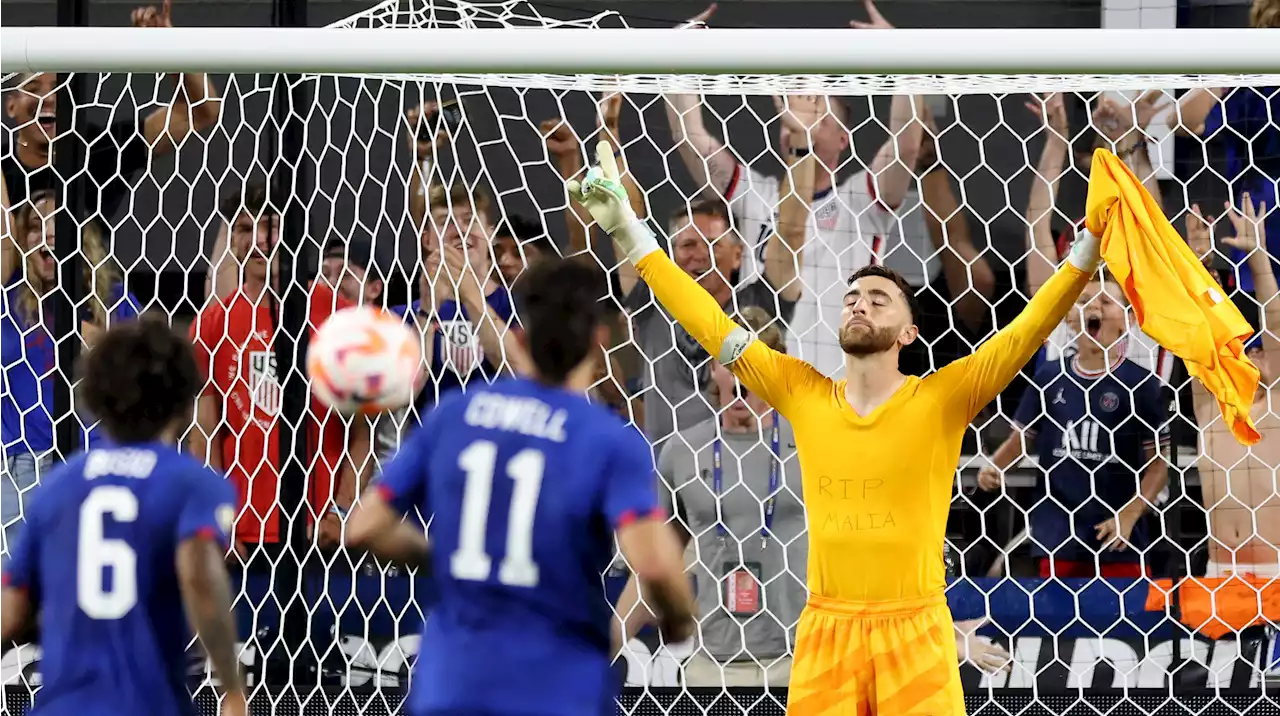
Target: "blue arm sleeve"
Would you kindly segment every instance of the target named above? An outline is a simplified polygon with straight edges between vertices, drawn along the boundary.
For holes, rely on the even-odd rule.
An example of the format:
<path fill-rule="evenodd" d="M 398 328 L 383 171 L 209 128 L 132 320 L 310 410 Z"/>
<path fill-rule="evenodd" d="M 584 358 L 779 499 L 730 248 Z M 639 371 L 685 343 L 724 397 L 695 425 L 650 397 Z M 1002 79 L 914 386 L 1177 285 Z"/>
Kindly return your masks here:
<path fill-rule="evenodd" d="M 1044 389 L 1038 373 L 1024 390 L 1013 418 L 1013 422 L 1023 430 L 1035 430 L 1038 423 L 1043 414 L 1043 397 Z"/>
<path fill-rule="evenodd" d="M 135 295 L 128 292 L 124 292 L 121 286 L 121 292 L 115 305 L 110 307 L 110 317 L 113 322 L 123 321 L 133 319 L 140 315 L 140 303 Z"/>
<path fill-rule="evenodd" d="M 617 528 L 639 518 L 661 513 L 656 491 L 654 465 L 652 449 L 640 432 L 628 425 L 619 429 L 613 443 L 605 479 L 606 485 L 604 493 L 603 510 L 611 525 Z"/>
<path fill-rule="evenodd" d="M 430 438 L 438 421 L 434 419 L 440 408 L 430 411 L 423 421 L 422 425 L 404 438 L 398 451 L 384 469 L 375 484 L 375 488 L 386 502 L 401 515 L 411 514 L 415 508 L 420 508 L 423 519 L 428 519 L 432 513 L 428 501 L 427 478 L 432 448 Z"/>
<path fill-rule="evenodd" d="M 39 512 L 32 503 L 27 510 L 26 520 L 16 540 L 12 543 L 6 545 L 8 553 L 3 572 L 3 586 L 24 590 L 34 602 L 36 588 L 38 587 L 39 541 L 42 530 Z"/>
<path fill-rule="evenodd" d="M 1148 447 L 1155 445 L 1166 446 L 1170 444 L 1170 432 L 1168 404 L 1163 397 L 1159 381 L 1154 375 L 1140 385 L 1136 393 L 1136 414 L 1142 422 L 1143 444 Z"/>
<path fill-rule="evenodd" d="M 189 539 L 200 537 L 208 538 L 225 547 L 229 545 L 237 514 L 236 506 L 237 496 L 234 487 L 223 477 L 210 470 L 200 468 L 200 473 L 187 487 L 187 494 L 178 522 L 176 540 L 179 544 Z"/>

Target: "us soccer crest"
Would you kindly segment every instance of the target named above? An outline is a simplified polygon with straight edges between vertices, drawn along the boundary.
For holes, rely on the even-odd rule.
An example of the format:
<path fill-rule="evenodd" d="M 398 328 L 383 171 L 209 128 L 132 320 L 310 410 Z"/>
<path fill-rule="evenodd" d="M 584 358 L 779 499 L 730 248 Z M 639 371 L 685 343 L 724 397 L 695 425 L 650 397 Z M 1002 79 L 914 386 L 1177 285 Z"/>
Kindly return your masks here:
<path fill-rule="evenodd" d="M 821 206 L 814 210 L 814 217 L 817 228 L 823 231 L 831 231 L 835 229 L 839 221 L 840 215 L 840 207 L 837 201 L 832 198 L 827 201 Z"/>
<path fill-rule="evenodd" d="M 484 358 L 484 353 L 474 328 L 468 320 L 452 320 L 439 322 L 440 329 L 443 366 L 460 376 L 466 376 L 479 368 Z"/>
<path fill-rule="evenodd" d="M 270 417 L 278 415 L 281 407 L 282 397 L 281 387 L 277 379 L 276 354 L 271 351 L 254 351 L 249 354 L 248 382 L 252 405 Z"/>

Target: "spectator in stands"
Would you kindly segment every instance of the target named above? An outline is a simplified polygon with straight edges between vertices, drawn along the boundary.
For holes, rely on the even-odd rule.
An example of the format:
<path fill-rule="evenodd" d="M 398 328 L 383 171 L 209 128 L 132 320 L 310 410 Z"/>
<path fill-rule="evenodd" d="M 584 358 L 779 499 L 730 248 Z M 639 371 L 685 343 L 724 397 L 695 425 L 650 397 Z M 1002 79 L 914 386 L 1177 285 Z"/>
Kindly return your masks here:
<path fill-rule="evenodd" d="M 853 271 L 881 259 L 883 237 L 892 233 L 897 210 L 917 180 L 913 174 L 924 130 L 920 121 L 923 98 L 895 94 L 886 126 L 890 136 L 869 166 L 836 185 L 836 173 L 844 163 L 851 141 L 849 109 L 835 98 L 820 98 L 819 122 L 795 122 L 797 97 L 776 100 L 782 120 L 779 148 L 784 158 L 815 156 L 821 166 L 817 169 L 812 195 L 812 222 L 804 248 L 807 254 L 799 278 L 805 292 L 797 307 L 788 340 L 791 353 L 812 363 L 823 373 L 834 374 L 845 365 L 837 337 L 846 283 Z M 778 179 L 768 177 L 749 167 L 706 129 L 701 102 L 696 95 L 668 96 L 668 117 L 680 156 L 704 196 L 726 199 L 745 239 L 743 280 L 759 275 L 780 200 L 790 194 Z M 871 2 L 866 3 L 872 22 L 856 24 L 860 27 L 892 28 Z M 781 111 L 784 104 L 790 105 L 791 113 Z"/>
<path fill-rule="evenodd" d="M 1188 133 L 1220 145 L 1226 153 L 1225 177 L 1229 183 L 1232 204 L 1243 211 L 1243 194 L 1248 193 L 1255 201 L 1273 208 L 1280 203 L 1280 86 L 1203 89 L 1193 89 L 1178 99 L 1178 111 L 1169 116 L 1170 127 L 1176 131 Z M 1249 21 L 1253 28 L 1280 28 L 1280 0 L 1254 0 Z M 1237 250 L 1231 250 L 1231 258 L 1238 268 L 1238 286 L 1246 293 L 1253 294 L 1255 290 L 1253 263 Z M 1259 303 L 1244 296 L 1234 296 L 1236 303 L 1252 324 L 1258 325 Z M 1280 235 L 1280 212 L 1272 211 L 1263 219 L 1271 235 Z M 1273 272 L 1280 272 L 1280 265 L 1275 261 L 1277 248 L 1273 246 L 1271 250 Z"/>
<path fill-rule="evenodd" d="M 511 215 L 497 227 L 493 244 L 497 267 L 504 285 L 510 289 L 524 269 L 547 257 L 556 257 L 560 255 L 549 235 L 538 223 L 517 215 Z"/>
<path fill-rule="evenodd" d="M 0 481 L 3 490 L 2 515 L 5 544 L 14 539 L 21 524 L 25 494 L 35 487 L 53 459 L 55 406 L 54 399 L 56 371 L 70 368 L 57 366 L 52 309 L 49 300 L 54 291 L 61 290 L 54 250 L 56 235 L 56 214 L 60 209 L 53 190 L 42 189 L 29 196 L 12 214 L 12 238 L 5 236 L 0 247 L 0 279 L 4 286 L 0 299 L 0 362 L 3 366 L 4 397 L 0 405 L 0 421 L 5 457 L 5 476 Z M 117 262 L 109 255 L 98 223 L 91 221 L 83 226 L 77 243 L 87 300 L 78 308 L 78 333 L 89 346 L 111 323 L 136 317 L 140 311 L 137 299 L 125 289 Z M 86 444 L 93 445 L 102 435 L 92 427 L 85 433 Z M 82 415 L 85 426 L 94 422 Z"/>
<path fill-rule="evenodd" d="M 1067 320 L 1077 336 L 1076 352 L 1070 361 L 1045 361 L 1036 371 L 1031 385 L 1024 393 L 1013 420 L 1015 429 L 991 458 L 994 465 L 981 469 L 978 486 L 990 492 L 1001 489 L 1003 472 L 1022 458 L 1029 444 L 1043 472 L 1047 496 L 1031 508 L 1028 526 L 1042 577 L 1138 577 L 1148 573 L 1143 552 L 1153 539 L 1141 518 L 1154 506 L 1168 483 L 1168 403 L 1161 396 L 1161 382 L 1148 370 L 1126 358 L 1120 340 L 1126 328 L 1127 304 L 1119 286 L 1112 278 L 1094 282 L 1083 291 Z"/>
<path fill-rule="evenodd" d="M 686 547 L 697 536 L 695 574 L 701 637 L 697 652 L 684 666 L 686 686 L 785 686 L 789 678 L 794 628 L 807 598 L 805 580 L 808 547 L 800 476 L 792 430 L 761 397 L 746 390 L 727 369 L 713 361 L 708 402 L 719 414 L 680 431 L 663 445 L 658 463 L 660 498 L 664 499 Z M 785 353 L 786 345 L 780 326 L 764 309 L 750 305 L 740 311 L 739 322 L 771 348 Z M 630 605 L 619 604 L 619 613 L 628 613 Z"/>
<path fill-rule="evenodd" d="M 1201 451 L 1198 463 L 1203 502 L 1209 521 L 1209 561 L 1206 577 L 1223 577 L 1233 572 L 1253 574 L 1260 577 L 1280 577 L 1280 495 L 1275 482 L 1275 468 L 1280 465 L 1280 425 L 1271 407 L 1276 381 L 1276 358 L 1280 353 L 1280 291 L 1273 272 L 1267 270 L 1274 256 L 1268 250 L 1265 214 L 1280 213 L 1267 203 L 1256 204 L 1247 192 L 1240 199 L 1245 211 L 1235 211 L 1228 203 L 1226 215 L 1236 232 L 1222 242 L 1245 258 L 1256 272 L 1255 297 L 1263 305 L 1261 330 L 1248 342 L 1248 356 L 1262 372 L 1252 414 L 1263 440 L 1250 448 L 1239 444 L 1227 429 L 1214 396 L 1197 380 L 1191 380 L 1195 416 L 1201 428 Z M 1208 225 L 1203 223 L 1195 234 L 1208 235 Z"/>
<path fill-rule="evenodd" d="M 282 398 L 273 343 L 277 322 L 274 302 L 268 289 L 268 257 L 273 256 L 280 220 L 278 210 L 271 202 L 278 194 L 261 181 L 250 181 L 223 199 L 220 216 L 228 225 L 227 250 L 233 259 L 237 282 L 231 293 L 213 295 L 192 324 L 191 333 L 197 358 L 209 384 L 197 403 L 196 428 L 190 432 L 190 449 L 235 482 L 242 503 L 235 530 L 237 541 L 255 547 L 267 559 L 285 543 L 287 516 L 280 510 L 279 472 L 281 463 L 277 422 Z M 313 402 L 307 432 L 308 446 L 317 459 L 312 463 L 306 490 L 319 545 L 329 547 L 339 544 L 342 512 L 348 509 L 369 473 L 370 432 L 366 420 L 354 420 L 348 425 L 319 404 Z M 313 331 L 334 311 L 351 304 L 324 281 L 311 282 L 308 324 Z"/>
<path fill-rule="evenodd" d="M 642 381 L 637 377 L 647 372 L 631 338 L 626 314 L 619 313 L 617 322 L 613 325 L 608 360 L 601 362 L 602 374 L 592 393 L 620 413 L 625 413 L 636 425 L 645 426 L 644 400 L 639 397 Z M 621 93 L 613 92 L 602 95 L 597 101 L 597 133 L 600 140 L 608 141 L 615 149 L 615 160 L 618 164 L 631 206 L 638 217 L 648 216 L 645 199 L 628 168 L 623 145 L 620 123 L 624 97 Z M 584 169 L 582 143 L 573 128 L 564 119 L 552 118 L 540 122 L 540 129 L 547 152 L 564 181 L 579 178 Z M 569 210 L 564 212 L 568 238 L 568 254 L 605 267 L 610 265 L 594 242 L 592 218 L 580 204 L 568 201 Z M 622 280 L 625 272 L 626 286 L 634 285 L 635 276 L 629 264 L 610 272 L 610 286 L 616 296 L 625 296 Z M 614 257 L 619 256 L 615 246 Z"/>
<path fill-rule="evenodd" d="M 1034 295 L 1051 275 L 1065 254 L 1071 239 L 1083 224 L 1083 205 L 1068 209 L 1057 198 L 1060 181 L 1068 172 L 1070 130 L 1063 94 L 1055 93 L 1026 102 L 1026 108 L 1044 121 L 1044 146 L 1034 174 L 1025 217 L 1030 230 L 1026 272 L 1028 298 Z M 1141 131 L 1161 109 L 1161 92 L 1147 92 L 1129 107 L 1109 98 L 1102 98 L 1092 115 L 1092 124 L 1101 132 L 1099 142 L 1115 151 L 1134 171 L 1157 202 L 1161 201 L 1161 192 L 1148 152 L 1148 143 Z M 1170 381 L 1175 358 L 1134 325 L 1122 333 L 1117 347 L 1125 357 L 1157 375 L 1166 383 Z M 1052 335 L 1037 360 L 1037 364 L 1072 354 L 1078 338 L 1065 321 Z M 1053 223 L 1054 216 L 1075 216 L 1069 228 L 1055 233 Z"/>
<path fill-rule="evenodd" d="M 956 197 L 947 167 L 939 160 L 937 149 L 938 128 L 927 104 L 921 104 L 925 126 L 917 163 L 921 190 L 910 189 L 903 203 L 905 213 L 885 242 L 883 264 L 901 273 L 915 290 L 920 305 L 919 340 L 900 356 L 900 369 L 906 374 L 923 375 L 969 353 L 990 322 L 995 286 L 995 275 L 987 261 L 973 243 L 967 216 Z"/>
<path fill-rule="evenodd" d="M 457 184 L 447 189 L 438 185 L 430 188 L 427 202 L 431 208 L 420 241 L 423 263 L 418 283 L 419 299 L 394 309 L 424 335 L 424 359 L 428 368 L 428 380 L 414 404 L 418 415 L 435 403 L 441 393 L 457 387 L 465 388 L 471 381 L 491 382 L 511 359 L 503 345 L 514 338 L 507 329 L 513 319 L 510 293 L 502 284 L 492 258 L 491 237 L 494 231 L 489 216 L 491 202 L 487 194 Z"/>
<path fill-rule="evenodd" d="M 170 103 L 152 110 L 140 123 L 133 118 L 118 119 L 109 128 L 90 122 L 76 138 L 86 144 L 86 180 L 78 183 L 90 214 L 105 222 L 112 218 L 136 177 L 145 170 L 152 157 L 172 152 L 192 132 L 201 132 L 217 123 L 221 104 L 211 81 L 202 73 L 178 74 L 174 97 Z M 53 190 L 56 195 L 61 193 L 63 180 L 54 166 L 54 139 L 57 135 L 56 119 L 59 99 L 53 73 L 22 74 L 13 77 L 16 89 L 6 92 L 6 112 L 13 125 L 10 150 L 5 152 L 0 164 L 15 209 L 37 191 Z M 162 8 L 141 7 L 133 11 L 132 22 L 135 27 L 172 27 L 169 2 L 165 2 Z"/>
<path fill-rule="evenodd" d="M 799 250 L 774 233 L 766 247 L 766 267 L 763 275 L 734 287 L 728 278 L 742 266 L 744 247 L 743 240 L 734 229 L 727 207 L 717 200 L 699 200 L 675 212 L 668 222 L 673 260 L 731 313 L 752 306 L 764 309 L 770 316 L 786 321 L 792 317 L 800 289 L 796 279 Z M 711 359 L 691 336 L 659 307 L 647 286 L 628 263 L 619 269 L 621 289 L 626 293 L 622 303 L 631 318 L 633 334 L 646 367 L 645 430 L 655 446 L 670 436 L 673 432 L 702 422 L 715 414 L 703 395 L 710 384 Z"/>
<path fill-rule="evenodd" d="M 349 241 L 336 238 L 331 240 L 325 245 L 321 265 L 321 277 L 349 303 L 379 306 L 385 286 L 381 270 L 376 265 L 372 244 L 368 239 L 356 238 Z"/>

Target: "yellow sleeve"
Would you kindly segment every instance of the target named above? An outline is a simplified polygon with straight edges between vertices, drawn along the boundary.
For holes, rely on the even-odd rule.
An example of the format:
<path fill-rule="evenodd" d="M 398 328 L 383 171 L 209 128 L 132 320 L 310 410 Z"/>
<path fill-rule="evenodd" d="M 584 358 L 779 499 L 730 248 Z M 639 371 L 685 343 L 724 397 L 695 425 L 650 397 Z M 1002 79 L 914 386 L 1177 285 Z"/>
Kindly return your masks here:
<path fill-rule="evenodd" d="M 1036 293 L 1021 313 L 1008 325 L 982 344 L 973 354 L 952 363 L 939 371 L 928 381 L 941 387 L 950 406 L 964 417 L 964 424 L 968 423 L 1005 388 L 1040 348 L 1052 332 L 1063 320 L 1092 276 L 1069 263 L 1064 263 Z"/>
<path fill-rule="evenodd" d="M 655 298 L 709 354 L 731 370 L 751 391 L 761 396 L 775 409 L 786 416 L 794 403 L 799 385 L 820 377 L 814 369 L 804 362 L 773 350 L 759 341 L 748 331 L 729 317 L 717 302 L 662 251 L 654 251 L 635 264 L 639 276 L 650 288 Z"/>

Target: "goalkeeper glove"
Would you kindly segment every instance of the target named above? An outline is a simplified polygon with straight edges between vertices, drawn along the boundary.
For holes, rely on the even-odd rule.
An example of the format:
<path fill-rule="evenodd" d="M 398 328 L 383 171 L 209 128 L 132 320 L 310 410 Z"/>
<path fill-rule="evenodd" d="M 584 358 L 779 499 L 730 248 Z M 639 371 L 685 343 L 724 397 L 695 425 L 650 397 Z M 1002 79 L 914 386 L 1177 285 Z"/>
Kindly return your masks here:
<path fill-rule="evenodd" d="M 1067 259 L 1073 266 L 1087 273 L 1092 274 L 1097 270 L 1101 262 L 1101 249 L 1099 237 L 1095 236 L 1086 228 L 1081 228 L 1077 234 L 1069 252 Z"/>
<path fill-rule="evenodd" d="M 633 265 L 645 256 L 660 249 L 656 239 L 651 231 L 635 214 L 630 205 L 626 190 L 621 184 L 619 171 L 610 144 L 601 141 L 597 146 L 597 165 L 589 169 L 583 182 L 570 181 L 565 184 L 570 197 L 584 207 L 605 232 L 609 234 Z"/>

